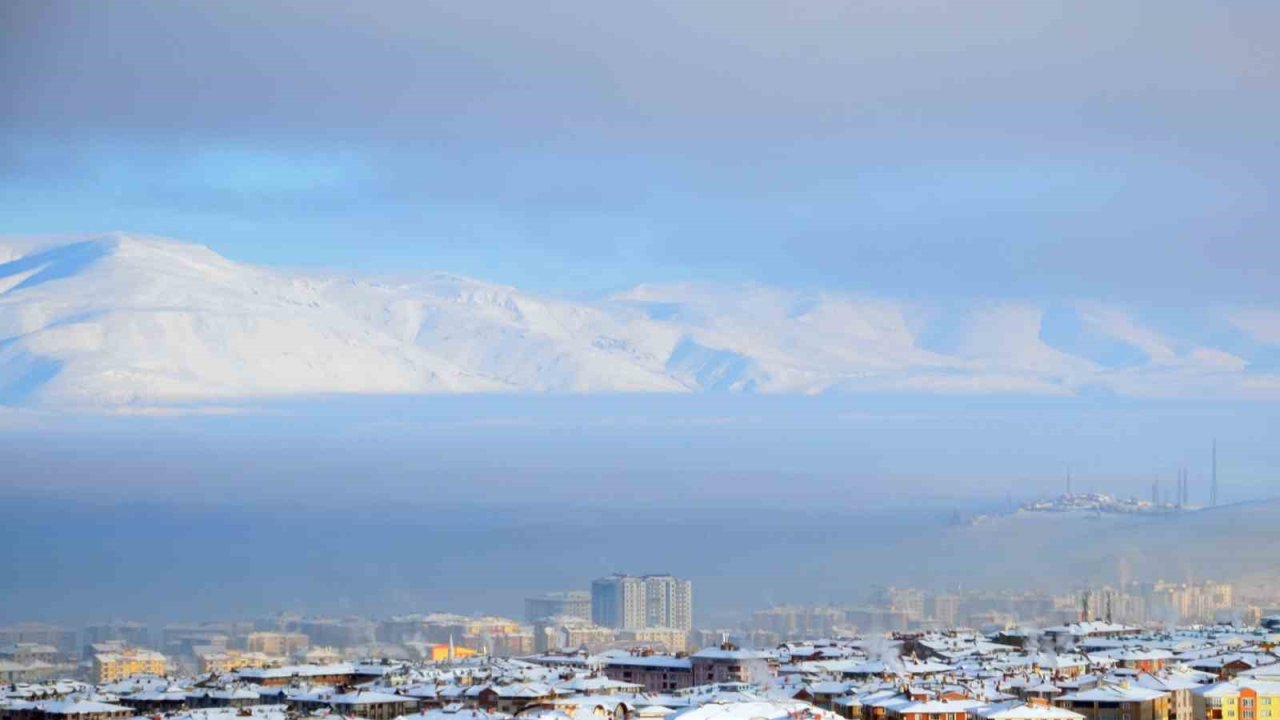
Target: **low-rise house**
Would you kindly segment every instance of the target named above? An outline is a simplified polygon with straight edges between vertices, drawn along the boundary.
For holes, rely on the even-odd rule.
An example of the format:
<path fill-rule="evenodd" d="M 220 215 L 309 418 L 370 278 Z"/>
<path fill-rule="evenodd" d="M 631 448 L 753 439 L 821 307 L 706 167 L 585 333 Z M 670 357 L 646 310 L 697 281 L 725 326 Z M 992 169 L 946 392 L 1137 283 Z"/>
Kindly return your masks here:
<path fill-rule="evenodd" d="M 1084 621 L 1046 628 L 1043 631 L 1044 636 L 1055 645 L 1061 647 L 1067 644 L 1075 644 L 1085 639 L 1110 638 L 1118 638 L 1141 634 L 1141 628 L 1122 624 L 1096 620 L 1094 621 Z"/>
<path fill-rule="evenodd" d="M 198 663 L 198 671 L 202 674 L 212 674 L 221 675 L 236 671 L 243 668 L 263 668 L 279 666 L 284 664 L 280 658 L 256 652 L 243 652 L 236 650 L 215 650 L 211 652 L 198 652 L 196 656 Z"/>
<path fill-rule="evenodd" d="M 91 700 L 80 700 L 76 701 L 59 701 L 40 703 L 30 717 L 34 720 L 113 720 L 133 717 L 135 713 L 131 708 L 121 705 L 113 704 Z"/>
<path fill-rule="evenodd" d="M 460 704 L 453 704 L 442 707 L 425 710 L 415 714 L 401 716 L 395 720 L 509 720 L 510 716 L 504 714 L 467 707 Z"/>
<path fill-rule="evenodd" d="M 161 688 L 144 690 L 120 697 L 118 702 L 135 710 L 140 715 L 176 712 L 188 707 L 188 692 L 178 688 Z"/>
<path fill-rule="evenodd" d="M 329 706 L 334 712 L 347 717 L 353 716 L 370 720 L 390 720 L 401 715 L 418 711 L 418 704 L 415 699 L 391 693 L 359 690 L 334 695 L 329 698 Z"/>
<path fill-rule="evenodd" d="M 926 677 L 954 672 L 957 666 L 933 661 L 926 661 L 908 657 L 904 658 L 841 661 L 830 664 L 831 670 L 843 677 L 853 679 L 868 679 L 892 676 L 904 678 Z"/>
<path fill-rule="evenodd" d="M 1169 693 L 1171 698 L 1171 708 L 1170 720 L 1193 720 L 1194 707 L 1192 691 L 1202 686 L 1197 677 L 1198 673 L 1177 673 L 1164 672 L 1157 674 L 1143 673 L 1134 678 L 1133 683 L 1139 686 Z"/>
<path fill-rule="evenodd" d="M 217 708 L 221 707 L 234 708 L 241 708 L 259 705 L 262 701 L 262 695 L 255 690 L 245 687 L 232 687 L 228 688 L 204 689 L 188 693 L 188 708 Z"/>
<path fill-rule="evenodd" d="M 1089 690 L 1080 691 L 1061 696 L 1054 701 L 1055 705 L 1083 715 L 1089 720 L 1168 720 L 1171 707 L 1171 697 L 1170 693 L 1134 685 L 1126 681 L 1118 684 L 1104 684 Z"/>
<path fill-rule="evenodd" d="M 1120 667 L 1147 673 L 1155 672 L 1163 669 L 1173 660 L 1173 652 L 1161 649 L 1122 648 L 1098 653 L 1091 657 L 1101 658 L 1112 661 Z"/>
<path fill-rule="evenodd" d="M 812 683 L 808 688 L 810 696 L 809 702 L 819 707 L 835 710 L 835 701 L 839 698 L 845 697 L 850 693 L 854 686 L 852 682 L 831 680 Z"/>
<path fill-rule="evenodd" d="M 484 686 L 476 695 L 479 707 L 513 715 L 528 707 L 540 705 L 554 699 L 562 693 L 555 688 L 541 683 L 501 683 Z"/>
<path fill-rule="evenodd" d="M 556 685 L 557 690 L 576 695 L 591 696 L 608 696 L 623 693 L 635 693 L 646 689 L 644 685 L 639 683 L 617 680 L 601 675 L 591 675 L 587 676 L 579 676 Z"/>
<path fill-rule="evenodd" d="M 695 685 L 731 682 L 752 683 L 762 683 L 776 676 L 776 660 L 768 654 L 752 650 L 742 650 L 730 644 L 725 644 L 718 648 L 709 648 L 701 650 L 690 657 L 692 667 L 693 681 Z"/>
<path fill-rule="evenodd" d="M 354 666 L 348 663 L 334 663 L 330 664 L 316 664 L 296 665 L 268 668 L 243 668 L 236 671 L 235 675 L 240 681 L 265 687 L 289 685 L 300 682 L 338 686 L 352 684 L 356 675 Z"/>
<path fill-rule="evenodd" d="M 849 695 L 834 699 L 832 702 L 832 708 L 839 716 L 848 720 L 862 720 L 862 700 L 856 695 Z"/>
<path fill-rule="evenodd" d="M 775 700 L 753 700 L 741 702 L 711 703 L 681 709 L 668 716 L 669 720 L 833 720 L 833 714 L 809 704 L 797 701 Z"/>
<path fill-rule="evenodd" d="M 1192 669 L 1216 674 L 1219 678 L 1224 680 L 1233 678 L 1243 673 L 1255 670 L 1266 665 L 1276 664 L 1277 658 L 1272 655 L 1256 652 L 1242 652 L 1240 653 L 1229 653 L 1201 658 L 1187 661 L 1186 665 Z"/>
<path fill-rule="evenodd" d="M 968 720 L 973 711 L 986 703 L 970 699 L 943 699 L 916 701 L 901 705 L 887 708 L 885 716 L 888 720 Z"/>
<path fill-rule="evenodd" d="M 881 690 L 870 694 L 861 698 L 862 720 L 882 720 L 898 713 L 898 709 L 917 701 L 908 694 L 894 690 Z"/>
<path fill-rule="evenodd" d="M 554 716 L 562 715 L 573 720 L 631 720 L 636 708 L 632 703 L 610 696 L 593 696 L 589 695 L 555 699 L 541 705 L 528 708 L 520 713 L 520 718 L 530 718 L 545 717 L 543 713 Z"/>
<path fill-rule="evenodd" d="M 417 699 L 392 693 L 363 690 L 351 691 L 334 693 L 325 692 L 300 695 L 291 699 L 289 705 L 292 710 L 307 713 L 323 713 L 327 711 L 347 717 L 357 717 L 369 720 L 391 720 L 399 716 L 415 713 L 419 709 Z"/>
<path fill-rule="evenodd" d="M 1033 653 L 1029 654 L 1008 654 L 992 662 L 992 667 L 1008 672 L 1026 672 L 1037 673 L 1042 671 L 1051 673 L 1056 677 L 1076 677 L 1086 673 L 1090 665 L 1088 657 L 1078 653 Z"/>
<path fill-rule="evenodd" d="M 1042 701 L 1034 701 L 1026 703 L 1001 703 L 976 709 L 972 715 L 980 720 L 1086 720 L 1082 714 L 1063 708 L 1054 706 Z"/>

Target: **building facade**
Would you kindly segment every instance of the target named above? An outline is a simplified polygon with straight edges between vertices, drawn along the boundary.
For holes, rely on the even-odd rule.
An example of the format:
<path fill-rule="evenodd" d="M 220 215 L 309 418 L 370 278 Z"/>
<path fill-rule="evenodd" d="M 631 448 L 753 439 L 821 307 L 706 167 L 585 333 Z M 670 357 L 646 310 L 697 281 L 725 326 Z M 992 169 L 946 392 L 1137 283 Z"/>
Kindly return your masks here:
<path fill-rule="evenodd" d="M 1268 682 L 1245 680 L 1234 680 L 1192 690 L 1193 717 L 1197 720 L 1280 720 L 1280 682 Z"/>
<path fill-rule="evenodd" d="M 616 574 L 593 581 L 591 596 L 591 618 L 594 624 L 604 627 L 632 630 L 650 627 L 672 628 L 688 632 L 692 627 L 692 586 L 690 581 L 667 575 L 652 575 L 641 577 Z"/>
<path fill-rule="evenodd" d="M 157 652 L 138 648 L 123 648 L 117 652 L 96 654 L 93 659 L 92 671 L 95 682 L 100 684 L 113 682 L 130 677 L 140 675 L 164 676 L 167 672 L 167 662 L 165 656 Z"/>
<path fill-rule="evenodd" d="M 645 591 L 643 581 L 639 577 L 615 574 L 611 576 L 595 580 L 591 585 L 592 623 L 602 627 L 634 629 L 646 626 Z"/>
<path fill-rule="evenodd" d="M 260 653 L 271 656 L 284 657 L 303 652 L 310 646 L 310 640 L 307 635 L 300 633 L 270 632 L 255 632 L 248 635 L 246 641 L 246 649 L 250 652 Z"/>
<path fill-rule="evenodd" d="M 692 586 L 689 580 L 679 579 L 669 575 L 652 575 L 643 577 L 646 627 L 671 628 L 688 632 L 692 627 Z"/>
<path fill-rule="evenodd" d="M 570 591 L 566 592 L 550 593 L 525 599 L 525 620 L 531 623 L 541 619 L 559 616 L 576 617 L 585 620 L 592 620 L 592 598 L 591 593 L 583 591 Z"/>
<path fill-rule="evenodd" d="M 603 673 L 612 680 L 642 685 L 645 692 L 652 693 L 670 692 L 690 687 L 694 684 L 693 677 L 693 665 L 691 659 L 664 655 L 638 655 L 610 658 Z"/>

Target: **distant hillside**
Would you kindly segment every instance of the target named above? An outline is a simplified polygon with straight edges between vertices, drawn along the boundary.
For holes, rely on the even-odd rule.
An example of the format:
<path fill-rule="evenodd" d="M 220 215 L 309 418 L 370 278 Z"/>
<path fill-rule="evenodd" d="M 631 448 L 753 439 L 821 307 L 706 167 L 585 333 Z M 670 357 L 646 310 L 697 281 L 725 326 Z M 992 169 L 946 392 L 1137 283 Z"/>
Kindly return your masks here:
<path fill-rule="evenodd" d="M 1089 577 L 1095 582 L 1114 581 L 1124 572 L 1135 578 L 1198 579 L 1236 579 L 1280 570 L 1280 498 L 1160 516 L 1108 514 L 1095 517 L 1083 514 L 1017 513 L 997 517 L 972 527 L 956 527 L 943 533 L 945 553 L 959 572 L 949 574 L 944 560 L 931 568 L 934 574 L 947 574 L 962 579 L 979 558 L 987 567 L 985 578 L 991 579 L 991 568 L 1008 567 L 1010 586 L 1030 578 L 1058 586 L 1074 578 Z"/>

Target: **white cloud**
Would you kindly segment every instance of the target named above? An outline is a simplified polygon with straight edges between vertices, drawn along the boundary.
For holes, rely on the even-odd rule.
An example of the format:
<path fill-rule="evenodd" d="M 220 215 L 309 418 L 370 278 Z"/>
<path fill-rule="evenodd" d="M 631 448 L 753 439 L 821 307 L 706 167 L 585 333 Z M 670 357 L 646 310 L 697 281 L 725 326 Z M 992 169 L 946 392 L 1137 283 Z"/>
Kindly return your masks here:
<path fill-rule="evenodd" d="M 1256 341 L 1263 344 L 1280 345 L 1280 310 L 1254 307 L 1236 311 L 1228 315 L 1229 321 Z"/>
<path fill-rule="evenodd" d="M 1081 320 L 1089 327 L 1104 335 L 1128 344 L 1144 352 L 1154 364 L 1174 364 L 1179 361 L 1177 354 L 1170 341 L 1151 329 L 1138 324 L 1132 317 L 1120 310 L 1093 303 L 1082 303 L 1080 307 Z"/>
<path fill-rule="evenodd" d="M 1196 347 L 1188 355 L 1189 364 L 1197 369 L 1215 372 L 1237 373 L 1245 370 L 1248 366 L 1248 362 L 1242 358 L 1218 349 L 1203 347 Z"/>

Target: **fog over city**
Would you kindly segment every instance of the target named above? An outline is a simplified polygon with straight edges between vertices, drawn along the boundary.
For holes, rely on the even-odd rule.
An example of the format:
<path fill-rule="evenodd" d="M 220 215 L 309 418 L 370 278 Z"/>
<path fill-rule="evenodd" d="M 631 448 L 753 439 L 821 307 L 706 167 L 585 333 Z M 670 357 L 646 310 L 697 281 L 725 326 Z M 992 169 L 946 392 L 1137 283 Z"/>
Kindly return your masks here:
<path fill-rule="evenodd" d="M 1115 581 L 1124 558 L 1137 578 L 1252 577 L 1271 569 L 1276 513 L 1269 470 L 1276 462 L 1269 406 L 1164 402 L 1158 419 L 1147 417 L 1151 403 L 974 398 L 490 397 L 286 402 L 254 414 L 200 417 L 34 417 L 28 426 L 6 430 L 1 556 L 6 567 L 4 619 L 116 617 L 175 619 L 284 609 L 381 614 L 429 608 L 516 614 L 524 594 L 575 585 L 622 567 L 675 572 L 698 580 L 698 612 L 710 618 L 737 618 L 755 608 L 788 601 L 857 602 L 871 584 L 913 582 L 930 588 L 1015 587 L 1034 577 L 1039 587 L 1067 590 L 1086 580 Z M 1072 525 L 1020 524 L 1000 531 L 956 522 L 1065 492 L 1068 474 L 1077 490 L 1149 499 L 1154 477 L 1173 493 L 1179 468 L 1188 468 L 1192 504 L 1208 505 L 1212 467 L 1206 427 L 1219 431 L 1220 508 L 1183 518 L 1132 518 L 1105 529 L 1083 519 Z M 161 567 L 171 591 L 140 594 Z M 1218 541 L 1254 548 L 1238 557 L 1221 558 Z M 990 569 L 993 556 L 1017 566 L 1018 573 Z M 1184 535 L 1208 533 L 1214 542 L 1187 544 Z"/>

